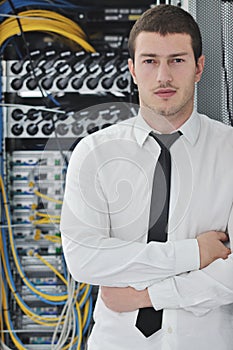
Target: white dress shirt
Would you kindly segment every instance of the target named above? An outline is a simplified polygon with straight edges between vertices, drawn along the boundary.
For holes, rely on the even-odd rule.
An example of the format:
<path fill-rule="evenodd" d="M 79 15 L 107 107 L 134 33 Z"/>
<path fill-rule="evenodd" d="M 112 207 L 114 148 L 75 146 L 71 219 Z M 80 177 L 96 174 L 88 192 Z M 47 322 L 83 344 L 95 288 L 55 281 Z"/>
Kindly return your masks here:
<path fill-rule="evenodd" d="M 200 271 L 199 251 L 196 236 L 208 230 L 217 230 L 228 231 L 230 238 L 233 237 L 233 129 L 194 111 L 191 116 L 181 127 L 182 135 L 171 147 L 172 167 L 168 239 L 166 243 L 153 242 L 147 243 L 147 237 L 153 174 L 160 151 L 158 143 L 148 135 L 151 129 L 140 115 L 90 135 L 81 140 L 73 152 L 69 164 L 61 220 L 61 228 L 64 253 L 69 270 L 76 280 L 100 286 L 131 286 L 137 289 L 148 288 L 150 298 L 155 309 L 164 309 L 162 329 L 150 337 L 146 339 L 135 326 L 138 311 L 117 313 L 107 309 L 99 295 L 96 304 L 94 314 L 95 324 L 89 339 L 88 350 L 210 350 L 233 350 L 233 254 L 226 260 L 219 259 Z"/>

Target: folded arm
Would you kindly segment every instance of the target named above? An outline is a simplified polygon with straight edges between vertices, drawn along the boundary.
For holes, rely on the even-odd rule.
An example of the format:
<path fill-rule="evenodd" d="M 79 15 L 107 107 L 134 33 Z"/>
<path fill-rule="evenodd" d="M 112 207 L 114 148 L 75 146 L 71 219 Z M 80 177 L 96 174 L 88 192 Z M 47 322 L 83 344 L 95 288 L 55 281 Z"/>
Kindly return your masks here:
<path fill-rule="evenodd" d="M 89 222 L 84 224 L 72 213 L 65 198 L 63 208 L 63 212 L 61 226 L 63 249 L 67 265 L 75 280 L 97 285 L 114 286 L 125 286 L 132 285 L 138 289 L 143 289 L 155 282 L 188 271 L 198 269 L 200 265 L 199 252 L 198 244 L 196 239 L 189 239 L 180 241 L 163 243 L 155 242 L 151 242 L 148 244 L 140 242 L 128 242 L 117 238 L 109 237 L 108 229 L 103 229 L 93 226 L 94 212 L 89 215 Z M 103 216 L 102 223 L 106 219 Z M 84 211 L 88 213 L 88 209 Z M 98 224 L 100 227 L 100 220 Z"/>
<path fill-rule="evenodd" d="M 203 269 L 198 271 L 193 271 L 187 274 L 183 274 L 172 277 L 151 286 L 148 290 L 152 304 L 156 309 L 169 308 L 183 308 L 188 311 L 190 311 L 197 315 L 201 315 L 221 306 L 233 303 L 233 254 L 229 254 L 227 259 L 218 259 Z M 228 231 L 232 252 L 233 250 L 233 210 L 232 208 L 228 223 Z"/>
<path fill-rule="evenodd" d="M 233 281 L 232 277 L 233 265 L 233 254 L 227 255 L 231 252 L 225 248 L 223 244 L 222 257 L 215 260 L 203 269 L 171 277 L 154 284 L 142 291 L 138 291 L 132 287 L 122 288 L 114 288 L 102 287 L 102 298 L 106 305 L 108 307 L 114 311 L 121 312 L 126 312 L 136 310 L 136 309 L 151 306 L 157 310 L 162 309 L 177 309 L 181 308 L 194 313 L 195 315 L 200 316 L 218 307 L 228 304 L 233 303 Z M 206 250 L 201 253 L 205 254 L 211 241 L 206 237 L 213 236 L 214 232 L 209 232 L 202 235 L 197 239 L 204 238 Z"/>
<path fill-rule="evenodd" d="M 152 304 L 155 309 L 172 308 L 182 308 L 188 311 L 190 311 L 197 315 L 202 315 L 214 309 L 227 304 L 233 303 L 233 280 L 232 276 L 233 268 L 233 255 L 231 254 L 227 260 L 219 259 L 214 262 L 203 270 L 195 271 L 182 275 L 172 277 L 151 286 L 148 290 Z"/>

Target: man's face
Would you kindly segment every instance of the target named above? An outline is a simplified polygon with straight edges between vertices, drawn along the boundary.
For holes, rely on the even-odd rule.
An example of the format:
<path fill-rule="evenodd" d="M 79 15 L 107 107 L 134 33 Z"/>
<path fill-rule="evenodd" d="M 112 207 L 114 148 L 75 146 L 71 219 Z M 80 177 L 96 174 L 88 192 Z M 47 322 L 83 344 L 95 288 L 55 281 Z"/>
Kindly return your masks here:
<path fill-rule="evenodd" d="M 169 34 L 165 36 L 152 32 L 141 32 L 137 37 L 135 43 L 135 56 L 134 63 L 130 58 L 129 63 L 129 68 L 133 78 L 138 87 L 140 104 L 141 107 L 145 107 L 156 114 L 162 116 L 171 121 L 175 118 L 188 118 L 192 112 L 194 99 L 195 83 L 199 81 L 203 70 L 204 62 L 204 57 L 201 55 L 196 66 L 193 50 L 191 44 L 191 37 L 187 34 Z"/>

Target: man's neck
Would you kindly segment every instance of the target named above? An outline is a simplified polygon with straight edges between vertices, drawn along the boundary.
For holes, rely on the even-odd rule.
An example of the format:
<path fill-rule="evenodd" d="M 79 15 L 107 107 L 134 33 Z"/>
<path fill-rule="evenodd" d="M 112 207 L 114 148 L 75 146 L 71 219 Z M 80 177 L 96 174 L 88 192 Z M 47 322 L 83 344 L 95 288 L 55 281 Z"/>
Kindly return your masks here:
<path fill-rule="evenodd" d="M 153 112 L 148 113 L 148 110 L 146 113 L 143 109 L 139 109 L 142 116 L 148 125 L 153 129 L 163 134 L 169 134 L 177 130 L 188 120 L 192 113 L 183 116 L 164 116 L 156 114 Z"/>

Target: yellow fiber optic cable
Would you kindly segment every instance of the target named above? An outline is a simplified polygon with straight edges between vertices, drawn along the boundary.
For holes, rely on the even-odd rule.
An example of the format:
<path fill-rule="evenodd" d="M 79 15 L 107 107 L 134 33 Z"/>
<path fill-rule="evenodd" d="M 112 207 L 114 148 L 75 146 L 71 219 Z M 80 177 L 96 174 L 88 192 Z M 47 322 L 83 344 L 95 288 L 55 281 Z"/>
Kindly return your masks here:
<path fill-rule="evenodd" d="M 39 254 L 37 253 L 31 254 L 36 257 L 41 261 L 54 272 L 65 285 L 68 285 L 68 283 L 67 281 L 61 273 L 52 265 L 44 258 Z M 80 306 L 82 304 L 86 297 L 89 291 L 90 287 L 90 285 L 85 284 L 86 288 L 85 292 L 84 292 L 82 297 L 79 302 Z M 79 288 L 76 292 L 77 295 L 78 293 Z"/>
<path fill-rule="evenodd" d="M 51 213 L 51 215 L 47 213 L 37 212 L 35 212 L 35 215 L 41 217 L 53 218 L 60 219 L 60 215 L 52 215 Z"/>
<path fill-rule="evenodd" d="M 68 285 L 68 283 L 67 281 L 61 273 L 52 265 L 44 258 L 39 254 L 37 253 L 31 254 L 36 257 L 41 261 L 54 272 L 65 285 Z M 89 291 L 90 287 L 90 285 L 85 284 L 86 288 L 85 292 L 84 292 L 82 297 L 79 302 L 80 306 L 82 304 L 86 297 Z M 75 292 L 78 293 L 78 290 Z"/>
<path fill-rule="evenodd" d="M 42 218 L 44 219 L 36 220 L 32 220 L 32 224 L 37 225 L 52 224 L 59 224 L 60 222 L 60 220 L 54 219 L 48 220 L 50 219 Z"/>
<path fill-rule="evenodd" d="M 85 292 L 84 292 L 82 297 L 79 302 L 80 304 L 81 305 L 85 299 L 89 291 L 90 287 L 90 285 L 86 285 L 86 289 Z"/>
<path fill-rule="evenodd" d="M 89 309 L 90 305 L 90 301 L 88 299 L 87 302 L 86 302 L 84 307 L 83 322 L 83 329 L 85 325 L 88 317 Z"/>
<path fill-rule="evenodd" d="M 60 244 L 62 243 L 61 238 L 57 236 L 47 235 L 43 235 L 43 237 L 44 239 L 49 241 L 53 243 L 57 243 Z"/>
<path fill-rule="evenodd" d="M 20 20 L 26 20 L 23 22 L 31 24 L 31 22 L 36 20 L 38 22 L 42 21 L 47 24 L 50 23 L 51 25 L 53 20 L 55 23 L 60 24 L 66 26 L 70 26 L 70 32 L 76 35 L 79 35 L 80 38 L 85 39 L 85 34 L 82 30 L 77 24 L 66 17 L 63 16 L 51 11 L 41 10 L 31 10 L 19 13 Z M 14 17 L 10 17 L 9 19 L 5 20 L 4 24 L 8 26 L 9 23 L 14 25 L 11 27 L 17 27 L 16 22 Z"/>
<path fill-rule="evenodd" d="M 54 202 L 58 204 L 62 204 L 63 202 L 60 200 L 58 200 L 54 198 L 48 197 L 50 196 L 45 195 L 37 190 L 34 190 L 35 195 L 37 195 L 37 196 L 42 198 L 48 201 Z"/>
<path fill-rule="evenodd" d="M 34 236 L 34 240 L 37 241 L 41 239 L 41 238 L 49 241 L 55 243 L 57 243 L 61 244 L 61 238 L 59 234 L 59 236 L 57 235 L 42 234 L 41 232 L 42 231 L 38 229 L 37 228 Z"/>
<path fill-rule="evenodd" d="M 43 224 L 60 223 L 60 215 L 55 215 L 44 213 L 39 212 L 35 212 L 35 216 L 30 216 L 29 218 L 35 226 L 36 225 Z M 38 216 L 42 218 L 41 219 L 37 219 Z"/>
<path fill-rule="evenodd" d="M 33 254 L 31 255 L 33 255 L 39 259 L 41 261 L 54 272 L 61 281 L 66 285 L 68 285 L 68 282 L 67 281 L 61 273 L 52 265 L 44 258 L 39 254 L 37 253 Z"/>
<path fill-rule="evenodd" d="M 63 36 L 75 42 L 81 46 L 85 50 L 89 52 L 95 52 L 95 50 L 85 39 L 85 34 L 82 30 L 79 25 L 74 22 L 66 17 L 54 12 L 45 10 L 30 10 L 28 11 L 24 11 L 19 13 L 21 26 L 24 32 L 33 31 L 40 31 L 53 32 Z M 0 46 L 11 36 L 20 34 L 20 29 L 18 25 L 17 19 L 13 18 L 7 18 L 0 26 Z"/>
<path fill-rule="evenodd" d="M 1 340 L 4 344 L 4 340 L 3 325 L 2 311 L 2 309 L 1 311 L 0 318 L 0 330 L 1 336 Z"/>

